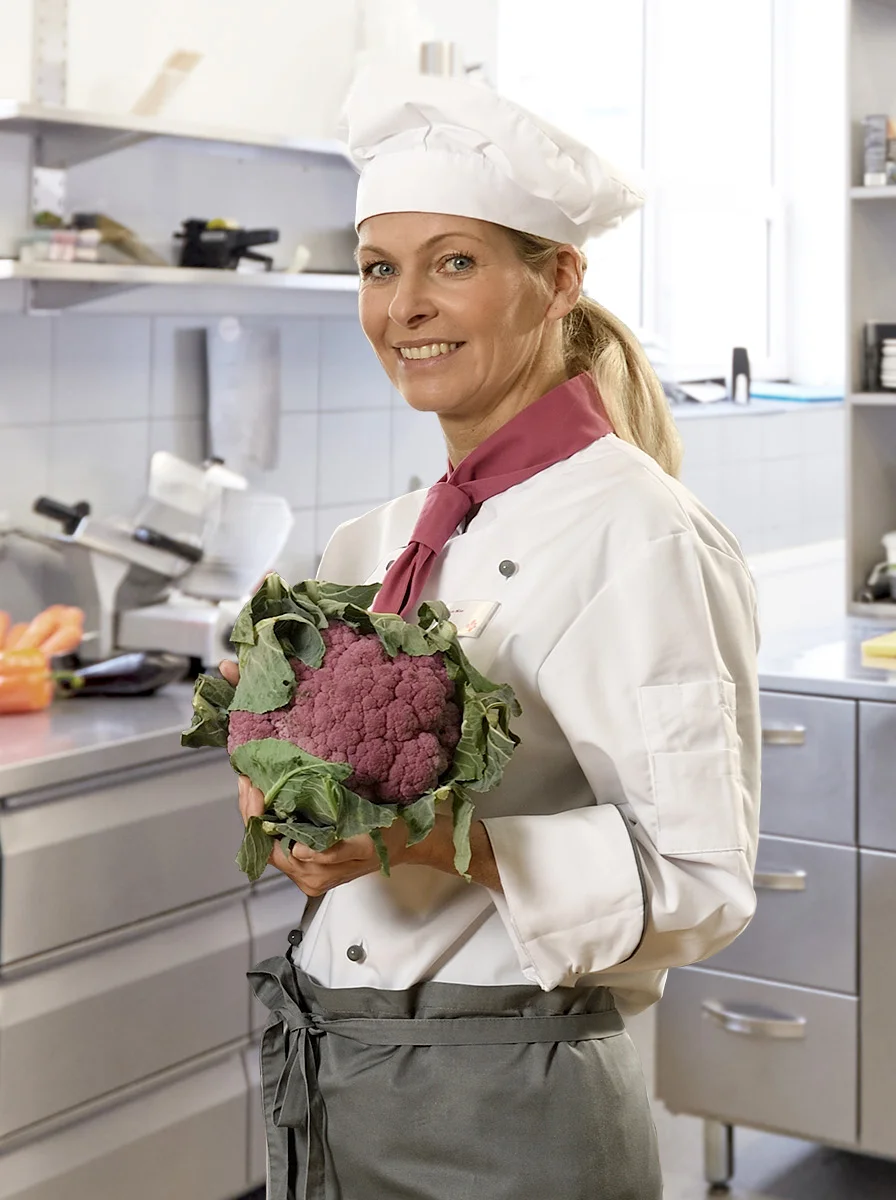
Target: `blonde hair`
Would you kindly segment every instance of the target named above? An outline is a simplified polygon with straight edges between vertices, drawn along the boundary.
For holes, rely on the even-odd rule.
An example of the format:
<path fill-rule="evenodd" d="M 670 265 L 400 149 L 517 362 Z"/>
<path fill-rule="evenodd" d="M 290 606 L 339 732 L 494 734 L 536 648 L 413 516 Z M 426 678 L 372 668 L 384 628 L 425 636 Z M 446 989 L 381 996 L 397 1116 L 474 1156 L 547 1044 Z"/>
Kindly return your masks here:
<path fill-rule="evenodd" d="M 682 443 L 663 388 L 641 345 L 628 327 L 609 311 L 592 299 L 582 296 L 563 321 L 563 348 L 565 365 L 570 377 L 585 372 L 591 374 L 617 436 L 636 446 L 653 458 L 670 475 L 678 477 L 682 458 Z M 507 232 L 522 262 L 540 275 L 562 245 L 549 239 L 508 228 Z"/>

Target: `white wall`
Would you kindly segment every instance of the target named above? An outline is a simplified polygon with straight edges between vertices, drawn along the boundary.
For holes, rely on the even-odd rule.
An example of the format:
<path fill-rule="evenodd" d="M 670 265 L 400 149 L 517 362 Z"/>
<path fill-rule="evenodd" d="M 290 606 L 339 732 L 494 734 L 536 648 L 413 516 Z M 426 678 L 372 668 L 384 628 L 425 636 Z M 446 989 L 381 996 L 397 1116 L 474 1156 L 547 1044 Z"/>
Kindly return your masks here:
<path fill-rule="evenodd" d="M 32 8 L 33 0 L 0 0 L 0 98 L 22 100 L 29 99 L 31 94 L 31 68 Z"/>
<path fill-rule="evenodd" d="M 846 207 L 849 182 L 846 95 L 847 38 L 846 29 L 847 0 L 777 0 L 776 173 L 788 205 L 786 224 L 788 289 L 787 306 L 788 356 L 793 379 L 809 384 L 840 386 L 845 382 L 846 324 Z"/>

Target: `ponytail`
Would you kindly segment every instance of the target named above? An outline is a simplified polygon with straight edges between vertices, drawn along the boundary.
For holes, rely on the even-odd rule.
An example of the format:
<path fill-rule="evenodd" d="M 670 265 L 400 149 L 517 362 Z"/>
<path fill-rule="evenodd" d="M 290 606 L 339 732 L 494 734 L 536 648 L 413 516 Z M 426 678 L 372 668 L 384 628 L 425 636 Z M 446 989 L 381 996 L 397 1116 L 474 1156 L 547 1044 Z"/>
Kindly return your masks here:
<path fill-rule="evenodd" d="M 563 346 L 566 369 L 570 377 L 586 372 L 591 374 L 616 435 L 639 448 L 655 460 L 668 475 L 678 477 L 682 458 L 682 443 L 662 386 L 638 340 L 623 322 L 594 300 L 583 296 L 563 320 Z M 537 236 L 508 229 L 508 233 L 524 263 L 536 271 L 543 269 L 559 247 L 558 243 Z"/>

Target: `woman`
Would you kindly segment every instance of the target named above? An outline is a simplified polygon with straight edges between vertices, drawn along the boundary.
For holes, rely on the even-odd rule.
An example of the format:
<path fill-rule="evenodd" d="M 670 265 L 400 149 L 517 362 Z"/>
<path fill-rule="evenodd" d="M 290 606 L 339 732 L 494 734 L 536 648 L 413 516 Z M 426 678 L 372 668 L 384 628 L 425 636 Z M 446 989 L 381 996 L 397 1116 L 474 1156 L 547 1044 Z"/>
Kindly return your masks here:
<path fill-rule="evenodd" d="M 270 960 L 253 971 L 257 992 L 273 1012 L 262 1054 L 271 1197 L 277 1200 L 655 1200 L 663 1190 L 641 1068 L 618 1013 L 639 1011 L 659 998 L 667 968 L 707 957 L 734 938 L 752 916 L 758 794 L 755 592 L 735 539 L 675 480 L 681 449 L 660 387 L 630 331 L 582 293 L 582 241 L 614 226 L 642 201 L 635 187 L 593 153 L 482 86 L 468 81 L 366 77 L 357 83 L 348 105 L 350 147 L 361 170 L 357 212 L 361 323 L 384 369 L 412 408 L 437 415 L 452 469 L 431 491 L 406 495 L 337 530 L 323 557 L 319 577 L 336 582 L 384 581 L 374 607 L 411 616 L 424 598 L 448 601 L 474 666 L 515 688 L 524 712 L 515 727 L 522 740 L 499 788 L 481 799 L 472 831 L 471 885 L 454 873 L 450 817 L 442 815 L 427 840 L 408 849 L 400 821 L 383 834 L 395 869 L 384 879 L 370 837 L 346 840 L 327 852 L 275 849 L 271 861 L 310 899 L 289 960 Z M 240 781 L 243 819 L 262 810 L 261 795 Z"/>

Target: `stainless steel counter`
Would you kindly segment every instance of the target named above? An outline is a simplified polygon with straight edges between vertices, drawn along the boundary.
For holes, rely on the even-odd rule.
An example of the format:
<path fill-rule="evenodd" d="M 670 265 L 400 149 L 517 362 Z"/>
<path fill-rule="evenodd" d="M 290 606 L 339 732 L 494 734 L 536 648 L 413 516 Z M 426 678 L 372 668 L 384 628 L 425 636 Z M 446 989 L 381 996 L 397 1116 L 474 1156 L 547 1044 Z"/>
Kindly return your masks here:
<path fill-rule="evenodd" d="M 46 712 L 0 718 L 0 798 L 182 755 L 188 760 L 198 753 L 180 748 L 180 733 L 190 722 L 192 685 L 173 685 L 151 697 L 104 698 L 96 697 L 59 701 Z"/>
<path fill-rule="evenodd" d="M 876 701 L 896 701 L 896 672 L 862 666 L 861 641 L 886 632 L 890 628 L 884 623 L 845 617 L 817 629 L 807 628 L 775 633 L 764 638 L 759 661 L 761 687 L 766 690 Z"/>

